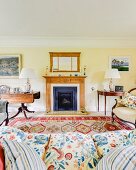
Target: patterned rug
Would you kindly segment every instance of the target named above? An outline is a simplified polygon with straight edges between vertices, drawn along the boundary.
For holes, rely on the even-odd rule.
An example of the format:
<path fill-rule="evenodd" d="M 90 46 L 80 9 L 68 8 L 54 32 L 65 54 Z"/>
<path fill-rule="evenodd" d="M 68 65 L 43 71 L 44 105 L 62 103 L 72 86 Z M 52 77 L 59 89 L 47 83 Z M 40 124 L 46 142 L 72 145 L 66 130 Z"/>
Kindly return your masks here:
<path fill-rule="evenodd" d="M 72 116 L 68 117 L 68 116 L 61 117 L 57 117 L 49 116 L 50 117 L 32 118 L 27 119 L 25 118 L 16 118 L 10 121 L 9 126 L 15 127 L 20 129 L 26 132 L 33 133 L 47 133 L 45 134 L 52 133 L 71 132 L 77 132 L 85 134 L 91 133 L 90 134 L 100 133 L 102 132 L 111 131 L 125 129 L 129 130 L 133 128 L 128 125 L 123 123 L 118 119 L 116 118 L 114 122 L 112 124 L 112 118 L 107 116 Z"/>

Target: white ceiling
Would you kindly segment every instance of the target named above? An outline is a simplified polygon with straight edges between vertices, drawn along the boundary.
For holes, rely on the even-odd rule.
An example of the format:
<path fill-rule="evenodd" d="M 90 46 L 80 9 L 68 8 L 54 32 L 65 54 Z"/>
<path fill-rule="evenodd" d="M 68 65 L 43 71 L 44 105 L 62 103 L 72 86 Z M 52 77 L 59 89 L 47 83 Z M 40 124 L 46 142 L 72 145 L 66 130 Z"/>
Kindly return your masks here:
<path fill-rule="evenodd" d="M 10 37 L 23 37 L 60 38 L 85 38 L 89 39 L 94 38 L 105 38 L 110 39 L 117 38 L 124 39 L 122 38 L 135 39 L 136 37 L 136 0 L 0 0 L 0 37 L 5 38 Z"/>

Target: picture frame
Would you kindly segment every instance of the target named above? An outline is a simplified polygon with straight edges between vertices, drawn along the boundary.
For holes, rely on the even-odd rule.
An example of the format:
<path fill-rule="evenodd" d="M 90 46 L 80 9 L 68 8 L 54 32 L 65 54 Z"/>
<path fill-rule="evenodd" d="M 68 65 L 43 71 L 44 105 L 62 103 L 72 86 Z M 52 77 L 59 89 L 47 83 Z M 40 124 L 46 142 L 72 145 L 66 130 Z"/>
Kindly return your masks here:
<path fill-rule="evenodd" d="M 117 86 L 119 85 L 115 86 L 115 92 L 123 92 L 124 88 L 123 86 Z"/>
<path fill-rule="evenodd" d="M 21 70 L 21 54 L 0 54 L 0 78 L 18 78 Z"/>
<path fill-rule="evenodd" d="M 109 59 L 109 68 L 112 69 L 118 69 L 118 71 L 129 71 L 130 69 L 130 56 L 110 56 Z"/>
<path fill-rule="evenodd" d="M 80 72 L 80 52 L 49 52 L 50 56 L 50 72 Z"/>

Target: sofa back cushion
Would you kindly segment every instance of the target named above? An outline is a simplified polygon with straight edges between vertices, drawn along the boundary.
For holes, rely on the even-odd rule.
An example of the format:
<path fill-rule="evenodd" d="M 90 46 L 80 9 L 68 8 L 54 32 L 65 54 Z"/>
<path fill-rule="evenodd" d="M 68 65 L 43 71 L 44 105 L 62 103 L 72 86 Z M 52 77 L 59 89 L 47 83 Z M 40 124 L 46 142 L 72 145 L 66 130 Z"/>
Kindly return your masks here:
<path fill-rule="evenodd" d="M 49 148 L 46 155 L 45 162 L 47 169 L 68 169 L 70 170 L 85 169 L 87 170 L 95 168 L 98 162 L 98 157 L 96 149 L 93 141 L 91 135 L 87 135 L 79 133 L 74 132 L 67 132 L 69 133 L 52 134 L 51 136 L 51 140 Z"/>
<path fill-rule="evenodd" d="M 12 141 L 7 140 L 3 140 L 2 144 L 3 144 L 5 155 L 5 168 L 9 170 L 17 170 L 15 169 L 22 170 L 46 170 L 45 164 L 44 163 L 40 157 L 33 148 L 32 148 L 28 145 L 22 142 Z"/>
<path fill-rule="evenodd" d="M 0 170 L 5 170 L 5 161 L 4 154 L 4 150 L 1 144 L 0 146 Z"/>

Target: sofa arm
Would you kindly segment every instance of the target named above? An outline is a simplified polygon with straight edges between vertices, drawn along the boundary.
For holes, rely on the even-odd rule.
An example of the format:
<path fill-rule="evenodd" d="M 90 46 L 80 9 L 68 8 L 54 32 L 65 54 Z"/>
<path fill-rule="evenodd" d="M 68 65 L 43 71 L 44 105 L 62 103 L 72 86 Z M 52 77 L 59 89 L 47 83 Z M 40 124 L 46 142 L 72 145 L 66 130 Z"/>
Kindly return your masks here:
<path fill-rule="evenodd" d="M 115 104 L 112 108 L 112 110 L 117 107 L 125 107 L 122 103 L 122 99 L 115 99 L 116 103 Z"/>

